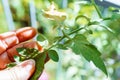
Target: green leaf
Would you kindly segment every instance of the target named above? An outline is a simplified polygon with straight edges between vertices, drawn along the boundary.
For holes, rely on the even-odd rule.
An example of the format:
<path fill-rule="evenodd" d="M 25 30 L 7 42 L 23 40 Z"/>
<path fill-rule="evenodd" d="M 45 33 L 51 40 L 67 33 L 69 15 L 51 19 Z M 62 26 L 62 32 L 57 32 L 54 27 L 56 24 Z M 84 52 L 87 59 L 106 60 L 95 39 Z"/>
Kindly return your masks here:
<path fill-rule="evenodd" d="M 34 58 L 34 59 L 36 63 L 36 68 L 35 72 L 30 79 L 31 80 L 38 80 L 39 76 L 42 74 L 44 67 L 46 56 L 46 54 L 44 53 L 42 53 L 40 54 Z"/>
<path fill-rule="evenodd" d="M 111 21 L 112 20 L 120 19 L 120 14 L 118 13 L 113 13 L 111 17 Z"/>
<path fill-rule="evenodd" d="M 49 50 L 48 52 L 48 56 L 51 57 L 49 58 L 56 62 L 58 62 L 59 58 L 57 52 L 54 50 Z"/>
<path fill-rule="evenodd" d="M 17 65 L 14 61 L 13 63 L 11 63 L 7 64 L 7 68 L 11 68 Z"/>
<path fill-rule="evenodd" d="M 19 48 L 16 48 L 17 52 L 22 56 L 26 56 L 25 51 L 26 53 L 26 49 L 23 47 Z"/>
<path fill-rule="evenodd" d="M 21 60 L 20 61 L 20 56 L 16 56 L 15 54 L 14 58 L 15 62 L 19 63 Z"/>
<path fill-rule="evenodd" d="M 86 60 L 91 61 L 95 64 L 95 66 L 102 70 L 107 76 L 107 71 L 104 63 L 100 56 L 101 54 L 100 53 L 96 48 L 96 47 L 90 44 L 91 45 L 83 45 L 83 47 L 81 49 L 81 53 Z"/>
<path fill-rule="evenodd" d="M 20 55 L 20 60 L 23 61 L 27 59 L 29 59 L 33 57 L 35 55 L 39 53 L 39 50 L 38 50 L 34 48 L 29 48 L 21 47 L 16 49 L 17 51 Z"/>
<path fill-rule="evenodd" d="M 65 47 L 69 47 L 73 46 L 74 43 L 71 38 L 69 41 L 68 39 L 65 43 L 64 41 L 64 45 Z"/>
<path fill-rule="evenodd" d="M 58 44 L 57 48 L 64 50 L 65 50 L 69 49 L 65 46 L 63 45 L 65 44 Z"/>
<path fill-rule="evenodd" d="M 93 34 L 92 30 L 91 30 L 87 28 L 84 29 L 90 34 Z"/>
<path fill-rule="evenodd" d="M 87 30 L 89 34 L 93 34 L 93 31 L 91 30 Z"/>
<path fill-rule="evenodd" d="M 87 40 L 85 36 L 81 34 L 77 34 L 73 39 L 74 44 L 73 45 L 71 48 L 75 54 L 80 55 L 82 54 L 83 57 L 90 62 L 91 60 L 95 65 L 95 66 L 99 68 L 101 70 L 107 75 L 107 71 L 104 63 L 100 56 L 101 56 L 101 54 L 94 45 L 90 44 Z"/>
<path fill-rule="evenodd" d="M 35 72 L 30 79 L 31 80 L 38 80 L 39 77 L 43 71 L 46 57 L 46 53 L 39 53 L 39 50 L 38 50 L 34 48 L 25 48 L 21 47 L 23 48 L 17 48 L 17 50 L 19 53 L 19 54 L 23 55 L 23 54 L 27 55 L 25 57 L 23 56 L 14 56 L 16 62 L 19 62 L 21 58 L 21 61 L 28 60 L 26 59 L 31 59 L 31 58 L 35 60 L 36 65 L 36 69 Z"/>
<path fill-rule="evenodd" d="M 77 34 L 73 39 L 74 42 L 84 44 L 89 44 L 89 43 L 85 36 L 81 34 Z"/>
<path fill-rule="evenodd" d="M 39 33 L 37 37 L 37 41 L 38 41 L 42 42 L 46 40 L 46 37 L 44 35 L 40 34 Z"/>

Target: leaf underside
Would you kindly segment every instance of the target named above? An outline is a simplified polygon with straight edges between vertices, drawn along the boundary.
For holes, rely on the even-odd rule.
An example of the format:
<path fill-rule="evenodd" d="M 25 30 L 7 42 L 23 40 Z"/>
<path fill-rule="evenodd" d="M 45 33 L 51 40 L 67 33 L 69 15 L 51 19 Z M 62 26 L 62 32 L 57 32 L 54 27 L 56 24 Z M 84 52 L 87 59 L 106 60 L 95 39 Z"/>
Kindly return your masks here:
<path fill-rule="evenodd" d="M 36 68 L 35 72 L 30 79 L 31 80 L 38 80 L 38 79 L 42 73 L 44 68 L 45 61 L 46 55 L 45 53 L 41 53 L 43 54 L 38 54 L 40 55 L 34 58 L 34 59 L 36 63 Z"/>

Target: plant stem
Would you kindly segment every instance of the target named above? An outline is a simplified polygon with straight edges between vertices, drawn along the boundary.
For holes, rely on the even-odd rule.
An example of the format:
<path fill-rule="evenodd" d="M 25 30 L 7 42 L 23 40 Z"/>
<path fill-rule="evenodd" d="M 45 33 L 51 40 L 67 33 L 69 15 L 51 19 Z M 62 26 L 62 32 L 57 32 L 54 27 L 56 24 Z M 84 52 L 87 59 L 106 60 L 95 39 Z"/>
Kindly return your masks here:
<path fill-rule="evenodd" d="M 98 8 L 94 0 L 91 0 L 91 1 L 95 8 L 100 18 L 102 18 L 102 16 L 99 9 Z"/>
<path fill-rule="evenodd" d="M 68 34 L 69 35 L 71 35 L 85 28 L 82 28 L 84 27 L 77 29 Z"/>
<path fill-rule="evenodd" d="M 87 17 L 83 15 L 80 15 L 76 17 L 75 20 L 75 21 L 79 18 L 85 18 L 88 22 L 89 24 L 90 20 L 88 17 Z"/>
<path fill-rule="evenodd" d="M 110 18 L 112 17 L 106 17 L 108 18 L 103 18 L 103 21 L 108 20 L 112 19 Z"/>
<path fill-rule="evenodd" d="M 46 52 L 55 46 L 57 46 L 57 44 L 65 38 L 66 38 L 66 35 L 71 35 L 85 28 L 82 28 L 84 27 L 77 29 L 73 31 L 68 34 L 64 35 L 59 39 L 54 43 L 56 44 L 51 45 L 49 48 L 44 51 L 45 52 Z"/>
<path fill-rule="evenodd" d="M 66 38 L 71 39 L 64 31 L 63 29 L 62 32 L 63 34 Z"/>
<path fill-rule="evenodd" d="M 73 31 L 68 34 L 65 35 L 71 35 L 85 28 L 83 27 L 78 29 L 77 29 Z M 57 41 L 56 40 L 56 45 L 58 43 L 65 38 L 67 37 L 64 35 Z"/>
<path fill-rule="evenodd" d="M 84 27 L 77 29 L 73 31 L 68 34 L 66 34 L 64 31 L 64 35 L 56 41 L 47 49 L 42 52 L 38 52 L 29 56 L 30 57 L 25 58 L 21 58 L 22 60 L 23 61 L 29 59 L 33 58 L 31 59 L 33 59 L 39 55 L 46 53 L 47 51 L 56 46 L 57 46 L 57 44 L 65 38 L 71 39 L 68 35 L 71 35 L 85 28 L 82 28 Z"/>

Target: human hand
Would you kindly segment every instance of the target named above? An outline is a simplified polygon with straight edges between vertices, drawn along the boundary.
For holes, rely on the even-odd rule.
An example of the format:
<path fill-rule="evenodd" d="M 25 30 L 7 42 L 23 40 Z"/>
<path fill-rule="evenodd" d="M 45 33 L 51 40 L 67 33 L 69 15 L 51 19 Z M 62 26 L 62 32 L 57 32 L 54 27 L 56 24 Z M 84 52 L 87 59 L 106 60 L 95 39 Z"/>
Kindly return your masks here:
<path fill-rule="evenodd" d="M 23 42 L 33 38 L 36 34 L 36 30 L 34 28 L 30 27 L 24 27 L 26 28 L 22 28 L 15 31 L 8 32 L 1 34 L 0 35 L 0 80 L 28 80 L 33 73 L 35 69 L 35 61 L 33 60 L 28 60 L 24 61 L 16 66 L 12 68 L 8 69 L 5 69 L 7 64 L 13 61 L 14 61 L 13 58 L 14 55 L 18 55 L 16 51 L 16 48 L 20 46 L 22 46 L 25 44 L 20 42 Z M 27 47 L 32 47 L 29 44 L 31 43 L 28 43 L 28 46 L 26 43 L 26 47 L 29 46 Z M 32 46 L 33 47 L 37 46 L 35 44 L 35 42 L 31 42 L 34 43 Z"/>
<path fill-rule="evenodd" d="M 0 73 L 0 80 L 28 80 L 29 78 L 33 73 L 35 69 L 35 61 L 33 60 L 27 60 L 23 62 L 22 62 L 16 66 L 12 68 L 8 69 L 1 70 Z"/>

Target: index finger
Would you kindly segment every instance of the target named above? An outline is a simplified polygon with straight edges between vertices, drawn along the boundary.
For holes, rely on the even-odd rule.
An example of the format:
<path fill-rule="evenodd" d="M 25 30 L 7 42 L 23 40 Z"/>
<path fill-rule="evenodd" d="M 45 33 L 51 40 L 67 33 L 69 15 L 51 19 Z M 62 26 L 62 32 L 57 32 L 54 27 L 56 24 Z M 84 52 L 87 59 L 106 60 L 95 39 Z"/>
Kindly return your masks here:
<path fill-rule="evenodd" d="M 36 35 L 37 32 L 36 29 L 35 29 L 31 27 L 26 27 L 19 29 L 15 31 L 8 32 L 0 34 L 0 54 L 7 50 L 8 48 L 12 47 L 17 44 L 24 41 L 28 40 L 32 38 Z"/>

